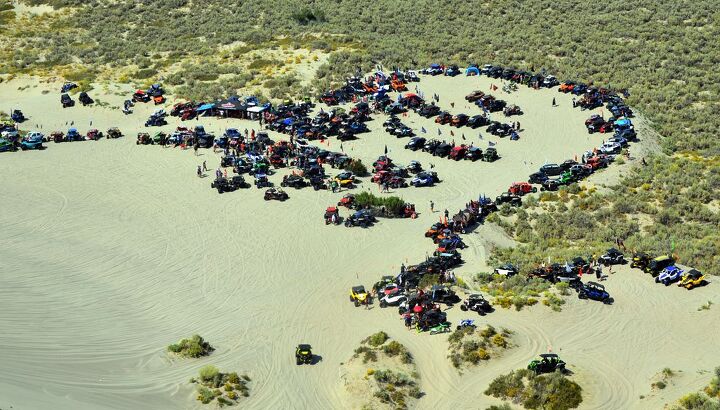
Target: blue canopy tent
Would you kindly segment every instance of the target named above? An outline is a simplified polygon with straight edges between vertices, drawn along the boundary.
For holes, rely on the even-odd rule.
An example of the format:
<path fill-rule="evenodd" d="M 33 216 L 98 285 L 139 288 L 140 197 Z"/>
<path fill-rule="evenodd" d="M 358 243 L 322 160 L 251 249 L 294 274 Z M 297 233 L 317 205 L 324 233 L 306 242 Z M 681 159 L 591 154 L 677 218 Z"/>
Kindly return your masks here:
<path fill-rule="evenodd" d="M 211 114 L 215 107 L 215 103 L 207 103 L 200 105 L 196 110 L 199 116 L 204 115 L 206 116 Z"/>
<path fill-rule="evenodd" d="M 478 75 L 478 76 L 480 75 L 480 71 L 478 67 L 476 66 L 471 66 L 467 68 L 465 74 L 467 75 L 465 76 Z"/>

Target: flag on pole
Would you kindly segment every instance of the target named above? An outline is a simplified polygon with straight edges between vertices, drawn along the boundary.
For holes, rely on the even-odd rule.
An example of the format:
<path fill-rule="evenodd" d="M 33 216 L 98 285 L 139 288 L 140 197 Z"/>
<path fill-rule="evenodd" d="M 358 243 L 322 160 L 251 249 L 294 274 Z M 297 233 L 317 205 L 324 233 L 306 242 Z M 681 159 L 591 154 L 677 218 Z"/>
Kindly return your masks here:
<path fill-rule="evenodd" d="M 451 130 L 450 132 L 451 136 L 454 136 L 454 132 Z"/>
<path fill-rule="evenodd" d="M 465 140 L 466 140 L 466 137 L 464 136 L 464 132 L 462 135 L 462 139 Z"/>
<path fill-rule="evenodd" d="M 441 135 L 442 134 L 440 129 L 438 129 L 438 135 Z"/>
<path fill-rule="evenodd" d="M 423 127 L 421 127 L 421 132 L 423 133 L 427 133 L 427 130 Z"/>

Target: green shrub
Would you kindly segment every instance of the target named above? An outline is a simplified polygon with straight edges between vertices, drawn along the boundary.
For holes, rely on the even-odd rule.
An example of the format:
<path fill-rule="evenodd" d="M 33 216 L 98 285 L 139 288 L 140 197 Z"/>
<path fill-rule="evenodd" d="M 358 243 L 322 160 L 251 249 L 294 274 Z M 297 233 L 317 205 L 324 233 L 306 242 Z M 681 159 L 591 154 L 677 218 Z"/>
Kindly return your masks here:
<path fill-rule="evenodd" d="M 560 282 L 555 285 L 555 286 L 558 291 L 562 296 L 566 296 L 570 295 L 569 286 L 570 285 L 566 282 Z"/>
<path fill-rule="evenodd" d="M 374 362 L 378 361 L 377 360 L 377 352 L 374 350 L 369 350 L 364 353 L 363 358 L 363 363 Z"/>
<path fill-rule="evenodd" d="M 426 274 L 424 275 L 423 275 L 418 283 L 418 288 L 421 289 L 426 289 L 430 288 L 435 285 L 439 284 L 440 276 L 439 274 Z"/>
<path fill-rule="evenodd" d="M 513 410 L 513 409 L 509 404 L 505 403 L 504 403 L 500 405 L 493 405 L 487 408 L 486 410 Z"/>
<path fill-rule="evenodd" d="M 168 351 L 179 354 L 180 355 L 186 357 L 196 358 L 208 355 L 215 349 L 199 335 L 194 335 L 189 339 L 182 339 L 179 343 L 168 346 Z"/>
<path fill-rule="evenodd" d="M 394 340 L 392 340 L 386 345 L 382 347 L 383 352 L 389 356 L 396 356 L 405 351 L 405 347 L 401 344 L 398 342 Z"/>
<path fill-rule="evenodd" d="M 385 343 L 389 338 L 389 337 L 385 332 L 381 331 L 380 331 L 368 337 L 364 342 L 365 342 L 374 347 L 377 347 Z"/>
<path fill-rule="evenodd" d="M 508 344 L 507 345 L 507 341 L 505 338 L 502 334 L 495 334 L 492 338 L 492 343 L 496 346 L 503 348 L 506 348 Z"/>
<path fill-rule="evenodd" d="M 662 381 L 658 381 L 652 384 L 653 389 L 654 388 L 656 388 L 660 390 L 664 389 L 666 387 L 666 383 Z"/>
<path fill-rule="evenodd" d="M 240 379 L 236 372 L 233 372 L 228 374 L 228 382 L 232 384 L 238 384 L 240 383 Z"/>
<path fill-rule="evenodd" d="M 218 376 L 220 375 L 219 371 L 215 366 L 211 365 L 206 365 L 201 368 L 199 372 L 200 378 L 201 381 L 206 382 L 213 380 Z"/>
<path fill-rule="evenodd" d="M 198 393 L 197 400 L 203 403 L 203 404 L 207 404 L 214 400 L 215 396 L 211 390 L 206 387 L 202 386 L 198 386 L 198 390 L 197 388 Z"/>
<path fill-rule="evenodd" d="M 229 406 L 235 404 L 233 401 L 221 396 L 217 398 L 217 400 L 221 407 L 225 406 Z"/>
<path fill-rule="evenodd" d="M 683 409 L 692 410 L 698 410 L 713 409 L 705 405 L 710 401 L 707 397 L 700 393 L 691 393 L 686 395 L 679 399 L 678 403 Z"/>
<path fill-rule="evenodd" d="M 359 207 L 366 208 L 372 208 L 381 211 L 381 215 L 390 217 L 403 215 L 406 203 L 403 199 L 396 196 L 388 196 L 378 197 L 371 193 L 365 191 L 355 195 L 355 202 Z"/>
<path fill-rule="evenodd" d="M 543 409 L 564 410 L 578 407 L 582 402 L 582 388 L 577 384 L 558 372 L 550 374 L 537 376 L 531 370 L 521 369 L 498 377 L 491 382 L 485 394 L 498 398 L 522 403 L 525 408 L 532 409 Z"/>
<path fill-rule="evenodd" d="M 496 329 L 493 326 L 489 325 L 488 326 L 480 331 L 480 335 L 484 338 L 489 338 L 495 336 L 497 333 Z"/>
<path fill-rule="evenodd" d="M 355 175 L 359 177 L 364 177 L 369 175 L 368 168 L 364 165 L 360 159 L 353 159 L 346 168 L 346 170 L 351 172 Z"/>

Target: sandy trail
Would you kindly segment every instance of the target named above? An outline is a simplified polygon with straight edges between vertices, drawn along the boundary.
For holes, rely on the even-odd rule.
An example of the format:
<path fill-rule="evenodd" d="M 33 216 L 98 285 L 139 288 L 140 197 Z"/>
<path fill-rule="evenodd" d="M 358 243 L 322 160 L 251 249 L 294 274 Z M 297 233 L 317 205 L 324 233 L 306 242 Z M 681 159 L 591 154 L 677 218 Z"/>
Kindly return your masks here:
<path fill-rule="evenodd" d="M 520 312 L 500 310 L 478 321 L 514 330 L 517 347 L 502 357 L 459 375 L 446 358 L 447 344 L 443 336 L 418 335 L 405 329 L 393 310 L 355 308 L 347 299 L 348 287 L 360 283 L 370 287 L 379 276 L 397 271 L 401 263 L 417 263 L 433 248 L 422 232 L 440 215 L 429 214 L 428 201 L 452 212 L 482 192 L 494 196 L 515 180 L 521 180 L 545 161 L 559 162 L 601 143 L 601 135 L 588 136 L 581 122 L 590 114 L 570 109 L 570 97 L 549 90 L 535 91 L 523 89 L 510 96 L 494 93 L 524 108 L 522 140 L 514 142 L 463 129 L 454 131 L 457 143 L 463 134 L 477 145 L 495 140 L 502 159 L 494 163 L 458 163 L 404 150 L 405 139 L 397 139 L 382 132 L 382 114 L 369 124 L 372 132 L 342 146 L 345 151 L 370 163 L 387 148 L 399 164 L 418 158 L 426 167 L 432 161 L 443 182 L 432 189 L 407 188 L 397 192 L 422 212 L 417 220 L 385 220 L 368 230 L 324 226 L 322 210 L 344 194 L 290 189 L 290 201 L 266 203 L 257 188 L 221 195 L 210 189 L 210 178 L 197 179 L 193 172 L 204 159 L 212 170 L 219 165 L 219 155 L 135 145 L 134 138 L 153 106 L 141 106 L 129 117 L 104 107 L 59 109 L 57 83 L 44 95 L 45 85 L 16 91 L 33 80 L 18 80 L 0 85 L 4 108 L 20 107 L 30 119 L 26 126 L 66 130 L 70 119 L 84 132 L 92 119 L 94 127 L 120 126 L 127 137 L 120 140 L 49 145 L 46 151 L 2 154 L 0 170 L 5 177 L 0 218 L 0 323 L 4 331 L 0 378 L 0 406 L 27 409 L 197 408 L 189 378 L 208 362 L 224 370 L 246 372 L 252 377 L 251 397 L 242 403 L 251 408 L 343 408 L 343 396 L 337 369 L 366 335 L 382 329 L 409 348 L 417 361 L 426 395 L 419 403 L 419 408 L 481 408 L 496 401 L 481 394 L 494 376 L 524 366 L 531 357 L 552 348 L 566 359 L 587 393 L 582 409 L 653 408 L 703 384 L 696 372 L 717 366 L 720 318 L 714 311 L 696 311 L 708 298 L 719 303 L 715 284 L 692 292 L 653 284 L 650 278 L 625 269 L 611 277 L 606 286 L 618 302 L 613 307 L 571 299 L 560 314 L 538 307 Z M 480 113 L 474 106 L 465 109 L 463 97 L 473 89 L 489 90 L 488 78 L 424 78 L 420 85 L 426 95 L 441 94 L 440 105 L 455 112 Z M 462 252 L 468 263 L 455 271 L 462 276 L 485 270 L 483 245 L 489 240 L 510 244 L 507 238 L 488 225 L 465 237 L 472 247 Z M 163 352 L 167 345 L 195 333 L 201 334 L 217 348 L 211 357 L 198 360 L 172 360 Z M 665 366 L 684 371 L 677 383 L 648 400 L 650 378 Z M 317 367 L 296 367 L 292 357 L 295 344 L 309 342 L 324 359 Z M 207 129 L 218 134 L 229 124 L 241 129 L 257 126 L 250 122 L 201 119 Z M 419 132 L 421 126 L 435 137 L 438 126 L 411 113 L 405 121 Z M 124 97 L 90 94 L 116 106 Z M 452 322 L 467 317 L 455 307 L 448 312 Z M 451 127 L 440 127 L 448 142 Z M 379 190 L 366 182 L 359 189 Z M 561 106 L 549 108 L 554 96 Z M 329 149 L 340 149 L 334 139 Z"/>

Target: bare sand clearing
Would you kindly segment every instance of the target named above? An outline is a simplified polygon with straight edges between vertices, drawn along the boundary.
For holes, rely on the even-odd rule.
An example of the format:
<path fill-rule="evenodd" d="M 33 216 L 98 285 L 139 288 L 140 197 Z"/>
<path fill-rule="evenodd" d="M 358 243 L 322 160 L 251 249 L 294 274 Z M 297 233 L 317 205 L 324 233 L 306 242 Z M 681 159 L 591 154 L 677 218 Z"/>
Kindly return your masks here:
<path fill-rule="evenodd" d="M 718 302 L 716 284 L 691 291 L 657 285 L 648 277 L 624 267 L 605 283 L 617 302 L 611 306 L 571 298 L 559 314 L 539 306 L 519 312 L 500 309 L 478 321 L 513 330 L 518 347 L 460 376 L 447 359 L 447 338 L 406 331 L 394 309 L 356 309 L 347 299 L 350 286 L 361 283 L 369 287 L 379 276 L 396 272 L 401 262 L 417 263 L 433 248 L 422 232 L 439 216 L 429 213 L 428 201 L 452 212 L 482 192 L 495 196 L 515 180 L 521 180 L 545 161 L 559 162 L 600 144 L 603 136 L 586 134 L 582 123 L 589 113 L 571 109 L 570 97 L 550 90 L 533 91 L 523 88 L 511 95 L 495 94 L 523 108 L 521 141 L 494 139 L 502 159 L 494 163 L 454 162 L 404 150 L 405 139 L 397 139 L 382 132 L 382 114 L 369 124 L 372 132 L 344 145 L 346 151 L 370 164 L 387 146 L 396 162 L 433 162 L 443 182 L 432 189 L 403 189 L 398 192 L 422 212 L 417 220 L 383 220 L 371 229 L 324 226 L 321 213 L 343 194 L 291 189 L 289 202 L 265 202 L 257 188 L 221 195 L 210 189 L 210 178 L 197 179 L 194 168 L 205 159 L 212 171 L 219 163 L 219 155 L 205 149 L 198 158 L 190 151 L 135 145 L 135 136 L 154 107 L 139 105 L 134 116 L 99 107 L 59 108 L 59 84 L 45 85 L 26 78 L 1 84 L 2 110 L 20 107 L 30 119 L 23 127 L 66 130 L 70 119 L 85 133 L 91 119 L 95 128 L 120 127 L 127 137 L 122 140 L 53 144 L 43 152 L 0 153 L 3 211 L 0 215 L 0 322 L 3 333 L 0 354 L 0 407 L 25 409 L 171 409 L 199 407 L 188 379 L 209 362 L 226 371 L 246 372 L 252 377 L 251 394 L 241 405 L 259 409 L 343 409 L 345 393 L 339 377 L 340 365 L 365 336 L 382 329 L 407 347 L 415 357 L 426 396 L 419 400 L 418 408 L 482 408 L 497 402 L 482 393 L 494 376 L 525 366 L 530 358 L 551 348 L 567 361 L 585 392 L 582 409 L 654 409 L 707 382 L 699 370 L 709 370 L 720 362 L 720 317 L 713 306 L 708 312 L 696 310 L 709 299 Z M 439 93 L 440 105 L 454 112 L 480 113 L 476 107 L 465 108 L 464 96 L 473 89 L 489 90 L 491 79 L 465 78 L 424 78 L 420 85 L 426 96 Z M 488 269 L 484 261 L 486 243 L 513 243 L 495 228 L 486 225 L 466 236 L 465 265 L 455 271 L 460 277 Z M 218 349 L 209 357 L 197 360 L 172 359 L 164 352 L 167 345 L 198 332 Z M 294 365 L 294 345 L 308 342 L 324 360 L 316 367 Z M 665 390 L 650 395 L 651 378 L 664 367 L 682 371 Z M 254 127 L 254 122 L 202 120 L 208 130 L 219 133 L 227 126 Z M 431 136 L 438 134 L 436 125 L 411 113 L 407 122 L 418 131 L 424 126 Z M 474 130 L 454 129 L 456 143 L 464 132 L 467 140 L 485 146 Z M 118 106 L 124 97 L 90 92 L 92 96 Z M 447 312 L 452 322 L 468 316 L 454 307 Z M 377 186 L 367 183 L 360 188 L 378 192 Z M 450 141 L 449 127 L 443 127 L 443 136 Z M 554 96 L 560 107 L 549 107 Z M 333 138 L 330 149 L 340 148 Z"/>

